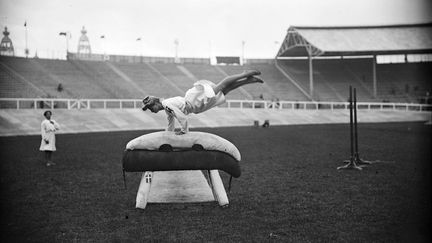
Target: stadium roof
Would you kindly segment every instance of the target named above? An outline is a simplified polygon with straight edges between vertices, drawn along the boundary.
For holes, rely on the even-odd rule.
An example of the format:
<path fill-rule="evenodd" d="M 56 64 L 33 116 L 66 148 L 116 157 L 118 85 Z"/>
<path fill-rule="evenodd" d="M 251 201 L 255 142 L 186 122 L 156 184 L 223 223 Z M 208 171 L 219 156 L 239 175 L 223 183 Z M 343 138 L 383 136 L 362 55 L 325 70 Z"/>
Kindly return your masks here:
<path fill-rule="evenodd" d="M 309 56 L 309 52 L 313 56 L 338 56 L 361 55 L 397 54 L 432 53 L 432 22 L 427 24 L 405 25 L 383 26 L 364 26 L 342 27 L 305 27 L 293 26 L 289 27 L 288 32 L 278 52 L 277 57 L 304 57 Z"/>

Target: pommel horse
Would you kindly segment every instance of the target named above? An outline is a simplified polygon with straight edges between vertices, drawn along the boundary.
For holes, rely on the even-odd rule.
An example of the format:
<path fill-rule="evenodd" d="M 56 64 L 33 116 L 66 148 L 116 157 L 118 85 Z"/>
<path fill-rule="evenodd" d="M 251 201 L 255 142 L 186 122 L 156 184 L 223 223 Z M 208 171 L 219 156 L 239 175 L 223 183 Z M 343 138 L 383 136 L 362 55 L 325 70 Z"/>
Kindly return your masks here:
<path fill-rule="evenodd" d="M 174 203 L 197 202 L 217 201 L 221 207 L 227 207 L 229 203 L 223 182 L 217 170 L 221 170 L 238 179 L 241 174 L 240 166 L 241 156 L 237 148 L 229 141 L 216 135 L 202 132 L 192 132 L 182 135 L 164 131 L 151 133 L 135 138 L 128 143 L 123 154 L 123 172 L 143 172 L 136 199 L 136 208 L 145 209 L 147 203 Z M 208 182 L 201 170 L 209 171 Z"/>

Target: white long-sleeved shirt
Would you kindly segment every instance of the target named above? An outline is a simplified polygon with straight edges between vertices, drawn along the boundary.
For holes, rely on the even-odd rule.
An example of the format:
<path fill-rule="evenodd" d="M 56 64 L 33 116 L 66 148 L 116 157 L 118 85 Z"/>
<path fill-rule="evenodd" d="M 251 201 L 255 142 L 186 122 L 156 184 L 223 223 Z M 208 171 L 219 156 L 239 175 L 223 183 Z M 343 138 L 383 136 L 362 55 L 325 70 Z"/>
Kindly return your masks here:
<path fill-rule="evenodd" d="M 51 151 L 55 151 L 56 149 L 55 142 L 55 132 L 60 129 L 60 125 L 54 120 L 49 120 L 45 119 L 41 124 L 41 137 L 42 137 L 40 149 L 42 151 L 47 151 L 45 150 Z"/>
<path fill-rule="evenodd" d="M 174 131 L 175 127 L 175 123 L 174 118 L 178 121 L 181 126 L 181 131 L 186 133 L 189 132 L 188 125 L 187 116 L 190 112 L 185 99 L 184 97 L 176 96 L 178 97 L 174 97 L 162 100 L 162 104 L 164 108 L 167 115 L 168 123 L 167 131 Z"/>
<path fill-rule="evenodd" d="M 191 113 L 197 114 L 208 110 L 225 102 L 225 95 L 221 92 L 215 95 L 213 88 L 216 85 L 210 81 L 204 80 L 200 80 L 195 82 L 193 87 L 186 92 L 185 97 L 178 96 L 162 100 L 162 104 L 167 114 L 168 118 L 168 126 L 167 131 L 174 131 L 175 127 L 174 118 L 180 123 L 182 132 L 188 132 L 188 126 L 187 115 Z"/>

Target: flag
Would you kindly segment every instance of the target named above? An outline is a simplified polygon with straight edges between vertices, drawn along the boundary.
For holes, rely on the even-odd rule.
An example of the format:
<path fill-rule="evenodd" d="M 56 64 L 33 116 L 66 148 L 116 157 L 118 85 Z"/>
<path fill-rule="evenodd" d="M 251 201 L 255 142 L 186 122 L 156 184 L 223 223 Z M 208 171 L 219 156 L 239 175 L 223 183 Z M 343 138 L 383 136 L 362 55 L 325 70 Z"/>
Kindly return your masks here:
<path fill-rule="evenodd" d="M 68 34 L 65 32 L 60 32 L 59 35 L 63 35 L 66 36 Z"/>
<path fill-rule="evenodd" d="M 24 27 L 28 26 L 27 25 L 26 21 L 25 20 Z"/>
<path fill-rule="evenodd" d="M 102 39 L 104 39 L 106 37 L 103 35 L 99 37 Z"/>

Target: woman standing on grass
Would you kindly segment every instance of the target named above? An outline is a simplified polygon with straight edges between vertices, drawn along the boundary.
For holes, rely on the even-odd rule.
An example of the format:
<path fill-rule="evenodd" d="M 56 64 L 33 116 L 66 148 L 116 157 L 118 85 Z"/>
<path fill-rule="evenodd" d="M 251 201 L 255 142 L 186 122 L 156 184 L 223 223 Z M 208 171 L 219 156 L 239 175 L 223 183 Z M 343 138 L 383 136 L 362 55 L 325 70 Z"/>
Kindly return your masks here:
<path fill-rule="evenodd" d="M 40 151 L 44 151 L 45 153 L 46 166 L 56 165 L 55 164 L 52 160 L 52 154 L 55 150 L 56 152 L 55 139 L 55 132 L 60 129 L 59 125 L 56 121 L 51 119 L 52 113 L 50 110 L 44 112 L 44 115 L 46 119 L 41 123 L 41 133 L 42 139 L 40 147 Z"/>

